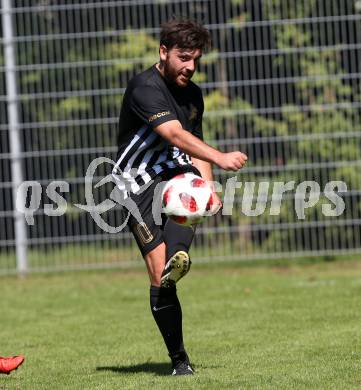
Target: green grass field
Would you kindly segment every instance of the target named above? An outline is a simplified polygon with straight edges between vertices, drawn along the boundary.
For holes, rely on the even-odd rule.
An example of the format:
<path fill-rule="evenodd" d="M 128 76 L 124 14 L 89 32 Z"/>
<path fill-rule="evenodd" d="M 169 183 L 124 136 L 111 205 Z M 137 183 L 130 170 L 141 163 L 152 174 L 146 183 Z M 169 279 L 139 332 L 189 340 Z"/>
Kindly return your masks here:
<path fill-rule="evenodd" d="M 10 276 L 0 278 L 0 356 L 23 352 L 27 359 L 20 369 L 8 376 L 0 375 L 0 389 L 211 389 L 361 389 L 361 261 L 341 261 L 307 265 L 271 266 L 261 265 L 254 267 L 233 264 L 203 265 L 195 266 L 177 288 L 183 307 L 185 342 L 197 372 L 195 376 L 176 378 L 169 376 L 171 370 L 165 348 L 151 315 L 148 303 L 148 279 L 144 270 L 65 273 L 53 275 L 32 275 L 23 281 Z"/>

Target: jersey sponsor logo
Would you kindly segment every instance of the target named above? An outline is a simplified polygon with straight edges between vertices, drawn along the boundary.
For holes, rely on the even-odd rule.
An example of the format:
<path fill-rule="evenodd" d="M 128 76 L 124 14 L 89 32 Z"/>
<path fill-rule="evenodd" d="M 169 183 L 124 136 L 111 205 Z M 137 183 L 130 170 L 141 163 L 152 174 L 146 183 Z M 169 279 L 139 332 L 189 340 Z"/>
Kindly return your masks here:
<path fill-rule="evenodd" d="M 150 123 L 159 118 L 163 117 L 167 115 L 170 115 L 170 111 L 164 111 L 153 115 L 148 119 L 149 123 Z"/>
<path fill-rule="evenodd" d="M 144 245 L 151 242 L 154 238 L 147 225 L 143 222 L 136 225 L 136 233 L 142 244 L 143 245 Z"/>

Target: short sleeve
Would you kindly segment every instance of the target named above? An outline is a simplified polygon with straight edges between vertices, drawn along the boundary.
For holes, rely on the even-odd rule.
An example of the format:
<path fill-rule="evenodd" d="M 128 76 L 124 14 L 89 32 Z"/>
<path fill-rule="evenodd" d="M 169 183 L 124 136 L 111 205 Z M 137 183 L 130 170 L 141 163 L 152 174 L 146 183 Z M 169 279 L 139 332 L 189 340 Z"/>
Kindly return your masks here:
<path fill-rule="evenodd" d="M 132 111 L 144 122 L 148 124 L 153 128 L 154 128 L 161 124 L 171 120 L 177 120 L 177 118 L 172 111 L 169 103 L 163 93 L 156 88 L 149 86 L 139 86 L 132 91 L 132 95 L 130 103 Z"/>

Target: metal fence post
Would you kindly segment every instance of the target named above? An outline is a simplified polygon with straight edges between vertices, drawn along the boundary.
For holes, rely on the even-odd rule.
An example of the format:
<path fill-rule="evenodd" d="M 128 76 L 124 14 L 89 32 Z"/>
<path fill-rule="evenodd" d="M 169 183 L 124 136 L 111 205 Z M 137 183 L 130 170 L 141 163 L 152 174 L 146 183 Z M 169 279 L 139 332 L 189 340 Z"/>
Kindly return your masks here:
<path fill-rule="evenodd" d="M 27 260 L 27 236 L 26 225 L 24 216 L 17 210 L 16 205 L 17 190 L 19 186 L 23 181 L 23 176 L 21 158 L 21 143 L 19 129 L 18 102 L 18 95 L 16 77 L 16 69 L 15 52 L 13 34 L 13 19 L 11 11 L 12 9 L 11 0 L 2 0 L 2 7 L 3 42 L 4 48 L 4 59 L 6 83 L 7 95 L 7 104 L 10 148 L 11 160 L 11 170 L 13 186 L 12 187 L 13 194 L 14 220 L 17 269 L 19 275 L 24 275 L 27 271 L 28 267 Z"/>

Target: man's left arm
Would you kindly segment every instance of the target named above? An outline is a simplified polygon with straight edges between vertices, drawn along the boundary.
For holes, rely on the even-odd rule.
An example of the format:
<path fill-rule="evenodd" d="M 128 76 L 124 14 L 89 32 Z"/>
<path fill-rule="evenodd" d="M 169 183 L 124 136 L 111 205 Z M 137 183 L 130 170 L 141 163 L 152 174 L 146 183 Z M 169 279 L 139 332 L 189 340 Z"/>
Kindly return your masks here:
<path fill-rule="evenodd" d="M 191 157 L 193 165 L 198 169 L 202 176 L 202 178 L 209 182 L 214 182 L 213 181 L 213 179 L 212 164 L 206 161 L 201 160 L 193 157 Z M 222 203 L 218 195 L 215 190 L 215 186 L 211 183 L 210 183 L 212 187 L 213 191 L 213 203 L 214 205 L 219 204 L 220 206 L 218 207 L 222 207 Z"/>
<path fill-rule="evenodd" d="M 194 166 L 198 169 L 201 174 L 202 178 L 209 182 L 213 182 L 213 170 L 212 163 L 194 157 L 190 157 Z M 202 122 L 203 116 L 204 107 L 203 98 L 200 91 L 200 98 L 202 103 L 198 118 L 198 122 L 195 127 L 193 134 L 202 140 L 203 140 Z M 214 185 L 212 183 L 214 201 L 220 203 L 221 202 L 217 194 L 216 194 Z"/>
<path fill-rule="evenodd" d="M 198 159 L 194 157 L 191 157 L 193 165 L 199 170 L 202 176 L 202 178 L 208 181 L 213 181 L 213 175 L 212 168 L 212 164 L 206 161 Z"/>
<path fill-rule="evenodd" d="M 196 119 L 196 122 L 192 130 L 192 134 L 203 141 L 203 134 L 202 125 L 203 119 L 204 105 L 203 98 L 201 90 L 197 87 L 197 91 L 199 95 L 198 99 L 199 103 L 197 106 L 198 108 Z M 191 157 L 192 162 L 195 167 L 201 172 L 202 178 L 208 181 L 213 181 L 212 163 L 193 157 Z"/>

